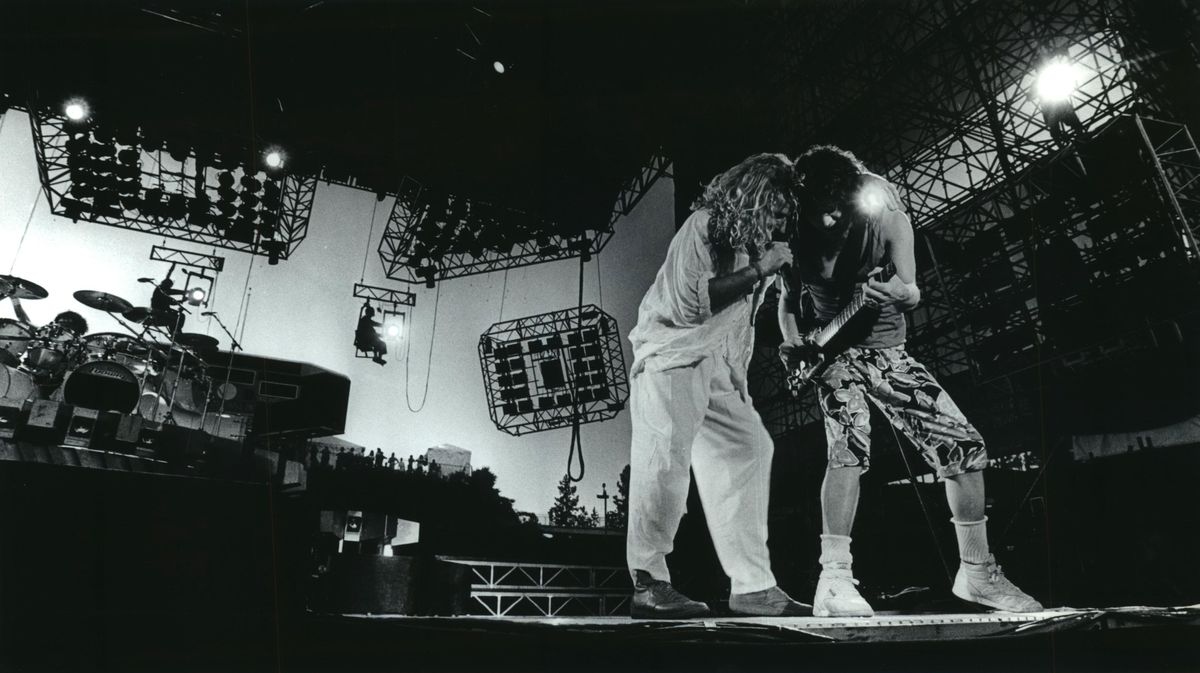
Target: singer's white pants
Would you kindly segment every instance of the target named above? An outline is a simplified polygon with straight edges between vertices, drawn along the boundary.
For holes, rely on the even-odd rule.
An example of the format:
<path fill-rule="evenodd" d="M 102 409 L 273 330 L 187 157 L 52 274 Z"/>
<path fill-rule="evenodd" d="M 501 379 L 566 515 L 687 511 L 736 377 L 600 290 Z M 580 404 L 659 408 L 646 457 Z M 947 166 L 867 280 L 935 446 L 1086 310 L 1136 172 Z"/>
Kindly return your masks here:
<path fill-rule="evenodd" d="M 716 353 L 694 365 L 660 371 L 642 370 L 631 381 L 631 409 L 632 426 L 630 502 L 627 538 L 627 562 L 631 573 L 644 569 L 655 579 L 670 581 L 665 557 L 673 548 L 673 541 L 685 509 L 690 480 L 689 467 L 694 474 L 715 550 L 735 594 L 759 591 L 775 585 L 767 545 L 767 512 L 773 443 L 743 387 L 734 383 L 734 374 L 725 355 Z"/>

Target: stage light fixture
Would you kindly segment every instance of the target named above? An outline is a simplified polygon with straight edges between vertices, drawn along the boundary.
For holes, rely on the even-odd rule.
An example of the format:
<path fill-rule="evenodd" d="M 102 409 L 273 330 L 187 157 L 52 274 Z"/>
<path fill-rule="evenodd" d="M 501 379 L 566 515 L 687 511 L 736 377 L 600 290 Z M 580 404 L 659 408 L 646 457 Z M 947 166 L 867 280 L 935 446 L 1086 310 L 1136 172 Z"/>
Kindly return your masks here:
<path fill-rule="evenodd" d="M 387 340 L 392 341 L 399 341 L 403 338 L 405 330 L 404 329 L 405 313 L 394 310 L 384 309 L 382 312 L 383 337 Z"/>
<path fill-rule="evenodd" d="M 245 192 L 254 193 L 258 191 L 262 188 L 262 183 L 257 179 L 251 175 L 244 175 L 239 182 Z"/>
<path fill-rule="evenodd" d="M 193 306 L 198 306 L 202 304 L 207 297 L 207 293 L 203 288 L 197 287 L 193 287 L 188 290 L 187 297 L 187 303 Z"/>
<path fill-rule="evenodd" d="M 1039 101 L 1052 103 L 1068 100 L 1075 91 L 1080 79 L 1079 67 L 1075 65 L 1065 58 L 1059 57 L 1048 62 L 1039 69 L 1036 80 L 1036 90 Z"/>
<path fill-rule="evenodd" d="M 504 74 L 506 71 L 506 67 L 504 63 L 498 60 L 493 62 L 493 67 L 494 71 L 498 74 Z"/>
<path fill-rule="evenodd" d="M 76 98 L 67 101 L 64 106 L 64 113 L 70 121 L 78 123 L 87 120 L 90 115 L 90 107 L 86 101 L 80 98 Z"/>
<path fill-rule="evenodd" d="M 279 148 L 272 147 L 267 149 L 264 153 L 264 162 L 267 167 L 274 170 L 280 169 L 284 167 L 286 160 L 286 154 Z"/>
<path fill-rule="evenodd" d="M 262 159 L 238 146 L 211 147 L 208 151 L 222 150 L 223 166 L 210 165 L 167 127 L 168 135 L 133 124 L 108 127 L 87 116 L 86 104 L 72 99 L 70 113 L 63 108 L 32 110 L 41 176 L 55 214 L 140 231 L 159 233 L 163 235 L 267 256 L 267 251 L 258 247 L 260 210 L 268 200 L 275 217 L 261 232 L 264 236 L 287 237 L 276 253 L 279 259 L 286 259 L 295 243 L 304 237 L 316 178 L 261 172 L 261 167 L 228 159 L 249 159 L 255 165 Z"/>
<path fill-rule="evenodd" d="M 480 337 L 479 350 L 492 420 L 499 429 L 514 435 L 610 419 L 621 411 L 628 396 L 628 388 L 619 333 L 609 327 L 616 321 L 592 304 L 579 308 L 527 317 L 493 325 Z"/>

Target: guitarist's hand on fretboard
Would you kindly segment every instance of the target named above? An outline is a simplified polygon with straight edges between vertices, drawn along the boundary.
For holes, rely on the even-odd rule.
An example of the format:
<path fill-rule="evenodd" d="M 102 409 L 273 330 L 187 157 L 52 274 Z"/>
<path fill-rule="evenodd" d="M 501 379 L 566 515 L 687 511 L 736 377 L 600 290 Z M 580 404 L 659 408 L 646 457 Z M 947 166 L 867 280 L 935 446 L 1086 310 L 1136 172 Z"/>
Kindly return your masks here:
<path fill-rule="evenodd" d="M 867 282 L 862 285 L 862 293 L 866 306 L 873 308 L 881 308 L 891 305 L 905 302 L 910 296 L 909 286 L 893 273 L 887 281 L 880 280 L 884 270 L 882 267 L 877 267 L 868 274 Z"/>

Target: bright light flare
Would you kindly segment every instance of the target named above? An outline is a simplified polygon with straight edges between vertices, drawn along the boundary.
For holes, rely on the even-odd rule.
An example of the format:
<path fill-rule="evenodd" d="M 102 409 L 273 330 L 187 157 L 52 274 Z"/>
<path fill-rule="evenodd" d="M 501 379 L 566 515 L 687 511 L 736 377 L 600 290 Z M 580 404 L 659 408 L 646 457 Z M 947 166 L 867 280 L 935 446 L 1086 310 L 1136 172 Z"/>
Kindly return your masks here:
<path fill-rule="evenodd" d="M 856 205 L 860 212 L 870 216 L 877 216 L 885 211 L 888 198 L 882 187 L 872 181 L 866 183 L 860 188 L 856 197 Z"/>
<path fill-rule="evenodd" d="M 194 306 L 198 306 L 204 302 L 207 297 L 207 292 L 202 288 L 196 287 L 188 290 L 186 297 L 189 304 Z"/>
<path fill-rule="evenodd" d="M 506 67 L 504 63 L 498 60 L 493 62 L 493 68 L 497 74 L 504 74 L 506 71 Z"/>
<path fill-rule="evenodd" d="M 389 322 L 384 327 L 386 337 L 390 339 L 396 339 L 400 337 L 402 333 L 402 325 L 398 322 Z"/>
<path fill-rule="evenodd" d="M 274 169 L 278 169 L 283 167 L 286 161 L 286 155 L 280 148 L 268 148 L 264 153 L 264 162 L 268 168 Z"/>
<path fill-rule="evenodd" d="M 64 105 L 64 112 L 68 119 L 75 122 L 85 121 L 90 115 L 90 108 L 86 101 L 82 99 L 77 98 L 67 101 Z"/>
<path fill-rule="evenodd" d="M 1059 102 L 1068 100 L 1077 89 L 1080 79 L 1080 68 L 1064 59 L 1056 59 L 1044 65 L 1038 72 L 1036 79 L 1036 90 L 1039 101 L 1047 102 Z"/>

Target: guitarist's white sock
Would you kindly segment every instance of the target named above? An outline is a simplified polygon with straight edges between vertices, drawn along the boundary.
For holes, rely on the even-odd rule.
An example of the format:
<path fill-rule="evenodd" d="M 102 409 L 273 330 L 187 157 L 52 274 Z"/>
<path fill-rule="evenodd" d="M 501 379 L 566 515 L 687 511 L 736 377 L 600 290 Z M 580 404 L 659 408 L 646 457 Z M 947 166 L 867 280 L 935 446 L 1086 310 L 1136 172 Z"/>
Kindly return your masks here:
<path fill-rule="evenodd" d="M 987 538 L 986 515 L 981 521 L 967 522 L 951 519 L 955 527 L 958 543 L 960 558 L 964 563 L 979 564 L 987 564 L 991 558 Z"/>
<path fill-rule="evenodd" d="M 821 553 L 819 561 L 824 571 L 831 571 L 835 570 L 851 572 L 852 568 L 852 555 L 850 550 L 851 536 L 823 534 L 819 537 L 821 541 Z"/>

